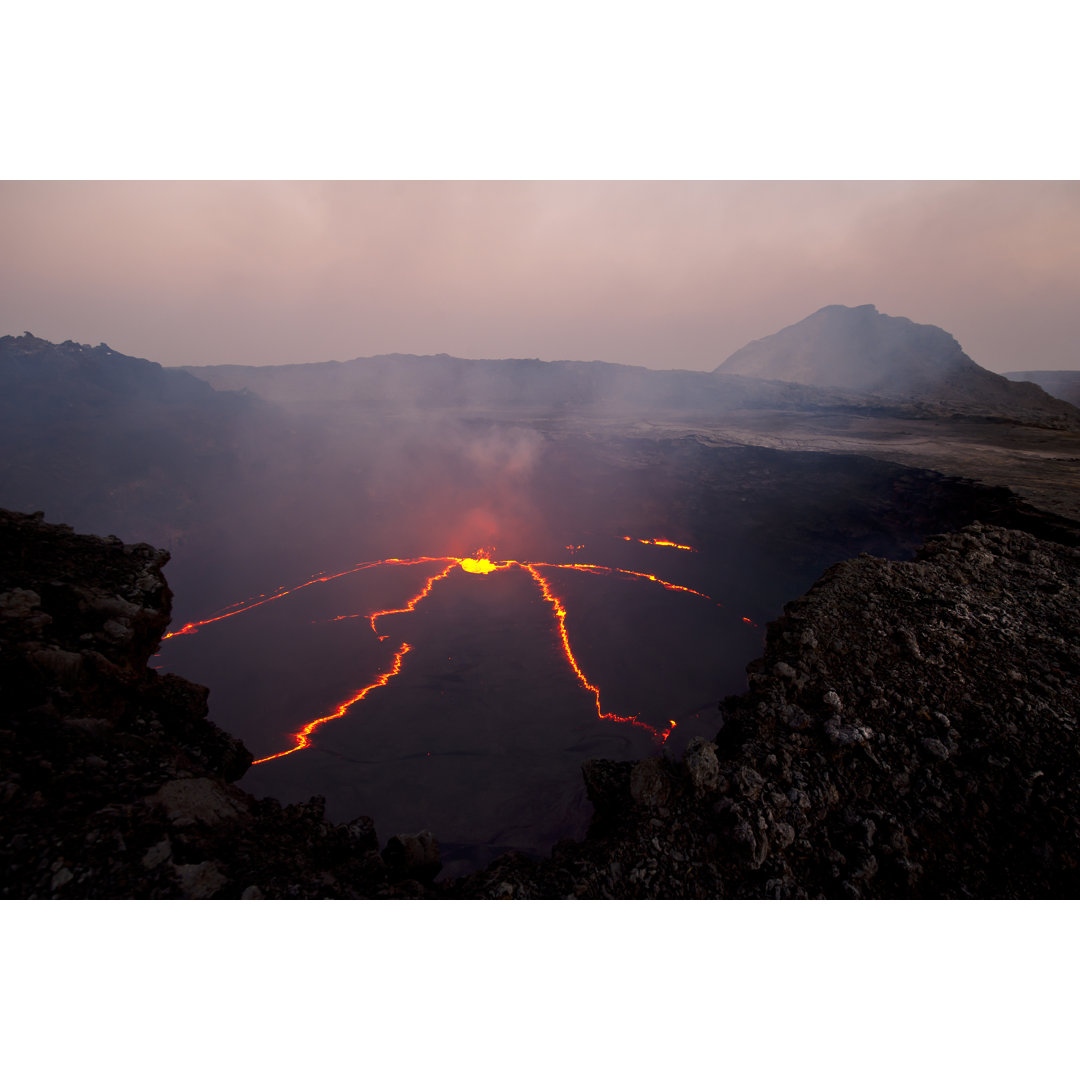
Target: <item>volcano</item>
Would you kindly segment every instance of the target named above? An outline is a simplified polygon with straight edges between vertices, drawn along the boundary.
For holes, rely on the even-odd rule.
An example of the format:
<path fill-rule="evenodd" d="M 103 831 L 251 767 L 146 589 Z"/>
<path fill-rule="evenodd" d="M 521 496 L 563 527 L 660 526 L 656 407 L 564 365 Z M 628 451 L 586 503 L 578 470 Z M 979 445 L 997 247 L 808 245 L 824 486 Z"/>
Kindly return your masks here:
<path fill-rule="evenodd" d="M 534 551 L 479 549 L 468 555 L 396 554 L 310 575 L 183 623 L 166 640 L 158 664 L 212 688 L 211 717 L 252 749 L 256 764 L 242 782 L 247 791 L 293 803 L 321 795 L 334 821 L 369 814 L 391 833 L 435 832 L 446 854 L 446 874 L 474 871 L 509 847 L 542 858 L 558 838 L 583 838 L 591 813 L 579 776 L 586 756 L 622 761 L 683 752 L 693 737 L 712 738 L 719 723 L 716 701 L 745 687 L 745 666 L 761 651 L 761 626 L 830 563 L 863 550 L 902 555 L 926 532 L 964 522 L 994 495 L 966 484 L 862 459 L 706 447 L 696 443 L 625 443 L 610 457 L 581 455 L 571 442 L 547 444 L 528 483 L 528 501 L 568 532 L 552 540 L 539 536 Z"/>
<path fill-rule="evenodd" d="M 1023 502 L 999 478 L 1068 505 L 1075 437 L 1063 402 L 1032 411 L 983 399 L 960 419 L 927 402 L 884 405 L 886 388 L 823 387 L 737 374 L 635 372 L 621 367 L 398 357 L 311 373 L 306 395 L 292 399 L 296 373 L 252 374 L 252 385 L 274 385 L 275 401 L 206 384 L 128 357 L 102 384 L 112 353 L 19 338 L 0 342 L 0 376 L 11 372 L 4 482 L 24 506 L 28 491 L 39 492 L 50 513 L 88 531 L 124 530 L 173 551 L 168 577 L 177 601 L 156 667 L 210 688 L 209 718 L 251 752 L 243 790 L 291 806 L 321 801 L 335 828 L 371 816 L 384 836 L 434 834 L 441 844 L 444 880 L 479 870 L 510 849 L 543 859 L 559 841 L 585 838 L 605 773 L 582 785 L 583 762 L 674 762 L 700 740 L 724 739 L 717 702 L 747 689 L 746 666 L 762 653 L 764 627 L 832 565 L 860 555 L 909 559 L 926 537 L 985 521 L 1067 540 L 1068 526 Z M 843 309 L 802 327 L 820 358 L 856 324 L 885 342 L 925 341 L 962 372 L 968 368 L 939 335 L 893 324 L 875 312 Z M 472 401 L 448 391 L 466 368 L 480 388 Z M 58 408 L 52 367 L 73 385 L 70 407 Z M 824 369 L 769 369 L 769 375 L 835 378 Z M 870 348 L 880 369 L 904 364 Z M 123 634 L 123 605 L 111 632 Z"/>

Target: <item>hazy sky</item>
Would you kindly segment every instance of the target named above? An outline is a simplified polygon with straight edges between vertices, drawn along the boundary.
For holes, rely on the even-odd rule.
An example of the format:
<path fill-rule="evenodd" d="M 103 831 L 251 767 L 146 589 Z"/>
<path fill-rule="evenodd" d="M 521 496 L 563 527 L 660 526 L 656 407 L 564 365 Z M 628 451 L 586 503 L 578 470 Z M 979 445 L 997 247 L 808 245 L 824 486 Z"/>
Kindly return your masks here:
<path fill-rule="evenodd" d="M 993 370 L 1080 367 L 1080 182 L 983 182 L 202 182 L 0 182 L 0 333 L 30 332 L 55 341 L 106 342 L 116 350 L 168 364 L 311 362 L 391 352 L 623 362 L 659 368 L 711 369 L 744 344 L 794 323 L 826 304 L 875 304 L 881 312 L 939 325 L 954 335 L 972 359 Z"/>

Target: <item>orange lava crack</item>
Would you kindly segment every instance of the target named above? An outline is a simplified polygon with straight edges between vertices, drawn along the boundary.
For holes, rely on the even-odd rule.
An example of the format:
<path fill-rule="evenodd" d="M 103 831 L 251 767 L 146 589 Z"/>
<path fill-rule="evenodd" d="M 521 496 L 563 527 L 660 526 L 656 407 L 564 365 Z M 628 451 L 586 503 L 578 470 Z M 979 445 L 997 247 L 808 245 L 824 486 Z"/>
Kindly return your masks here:
<path fill-rule="evenodd" d="M 608 567 L 589 564 L 566 564 L 536 563 L 532 565 L 561 569 L 568 569 L 603 575 L 612 573 L 641 578 L 652 581 L 671 591 L 677 591 L 699 596 L 705 599 L 712 600 L 710 596 L 693 589 L 666 581 L 651 574 L 618 568 Z"/>
<path fill-rule="evenodd" d="M 397 609 L 389 609 L 373 613 L 368 617 L 372 631 L 378 635 L 376 620 L 383 616 L 402 613 L 406 613 L 414 611 L 418 603 L 428 595 L 436 582 L 447 577 L 457 564 L 456 560 L 440 572 L 428 578 L 421 590 L 406 603 L 405 607 Z"/>
<path fill-rule="evenodd" d="M 400 672 L 403 658 L 411 649 L 411 645 L 403 643 L 395 653 L 391 668 L 377 677 L 375 681 L 358 691 L 351 697 L 337 706 L 333 712 L 308 722 L 300 731 L 293 734 L 296 744 L 287 750 L 253 761 L 253 766 L 286 756 L 311 745 L 311 734 L 319 726 L 329 721 L 342 718 L 348 709 L 363 699 L 371 691 L 385 685 Z"/>
<path fill-rule="evenodd" d="M 622 539 L 628 542 L 636 542 L 647 545 L 669 547 L 696 553 L 697 549 L 687 545 L 677 543 L 663 538 L 647 539 L 635 538 L 628 536 L 623 536 Z"/>
<path fill-rule="evenodd" d="M 163 635 L 163 641 L 176 636 L 197 633 L 200 628 L 246 612 L 262 605 L 279 599 L 313 585 L 330 581 L 370 568 L 383 565 L 413 565 L 424 562 L 443 560 L 437 557 L 418 557 L 411 559 L 399 559 L 395 558 L 361 563 L 348 570 L 313 578 L 296 586 L 280 588 L 278 592 L 249 602 L 240 602 L 243 606 L 235 604 L 229 606 L 220 614 L 204 620 L 188 623 L 178 630 Z"/>
<path fill-rule="evenodd" d="M 565 624 L 567 613 L 562 601 L 551 591 L 550 583 L 536 568 L 534 564 L 524 563 L 523 566 L 535 580 L 543 596 L 552 606 L 556 619 L 558 635 L 564 656 L 581 685 L 594 697 L 597 714 L 600 719 L 628 724 L 646 729 L 654 735 L 658 735 L 654 728 L 642 722 L 635 716 L 624 716 L 611 712 L 605 712 L 600 702 L 600 692 L 598 687 L 589 682 L 573 654 Z"/>
<path fill-rule="evenodd" d="M 365 617 L 381 642 L 387 635 L 378 636 L 377 620 L 387 615 L 411 613 L 430 593 L 436 583 L 444 579 L 457 567 L 470 574 L 487 574 L 511 568 L 521 568 L 531 575 L 543 598 L 552 607 L 557 635 L 563 655 L 578 682 L 593 698 L 597 717 L 602 720 L 629 724 L 647 731 L 661 742 L 667 741 L 677 722 L 670 719 L 668 728 L 660 733 L 635 715 L 627 716 L 603 710 L 599 687 L 589 682 L 572 650 L 566 625 L 567 611 L 561 599 L 554 593 L 551 583 L 537 568 L 564 569 L 603 575 L 616 574 L 649 580 L 667 589 L 711 599 L 704 593 L 666 581 L 649 573 L 591 564 L 528 563 L 514 560 L 492 561 L 487 551 L 481 550 L 468 557 L 446 556 L 422 556 L 409 559 L 393 558 L 362 563 L 346 571 L 315 577 L 300 584 L 248 602 L 241 602 L 208 619 L 186 624 L 180 629 L 165 635 L 163 639 L 197 632 L 200 628 L 245 612 L 315 584 L 326 582 L 377 566 L 422 564 L 428 562 L 447 562 L 443 569 L 428 577 L 421 589 L 401 608 L 381 610 L 367 615 L 340 615 L 329 621 Z M 395 654 L 390 668 L 336 707 L 333 712 L 310 721 L 292 735 L 295 745 L 288 749 L 253 761 L 256 766 L 312 746 L 311 734 L 322 724 L 339 718 L 376 688 L 386 686 L 401 670 L 403 658 L 412 648 L 404 642 Z M 637 542 L 696 550 L 667 540 L 641 540 Z"/>

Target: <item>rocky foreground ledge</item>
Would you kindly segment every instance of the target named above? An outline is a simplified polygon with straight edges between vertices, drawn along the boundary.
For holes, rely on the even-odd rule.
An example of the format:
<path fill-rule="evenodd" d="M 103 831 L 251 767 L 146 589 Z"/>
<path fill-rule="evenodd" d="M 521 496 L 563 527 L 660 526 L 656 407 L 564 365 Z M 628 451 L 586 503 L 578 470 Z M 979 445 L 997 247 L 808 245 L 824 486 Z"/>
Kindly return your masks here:
<path fill-rule="evenodd" d="M 558 847 L 549 861 L 534 867 L 509 857 L 459 885 L 461 895 L 734 898 L 880 898 L 1069 897 L 1080 895 L 1080 778 L 1077 731 L 1080 714 L 1080 551 L 1019 532 L 975 524 L 958 533 L 932 538 L 910 563 L 865 556 L 837 565 L 768 628 L 765 656 L 749 667 L 750 691 L 722 702 L 723 726 L 716 742 L 692 741 L 682 762 L 588 763 L 584 774 L 596 812 L 588 841 Z"/>
<path fill-rule="evenodd" d="M 0 511 L 0 894 L 9 898 L 532 898 L 1073 897 L 1080 894 L 1080 604 L 1080 550 L 983 524 L 930 540 L 910 563 L 864 557 L 837 565 L 769 627 L 764 657 L 751 666 L 749 692 L 723 701 L 718 739 L 693 741 L 682 761 L 586 762 L 583 776 L 596 813 L 585 842 L 561 842 L 543 862 L 511 854 L 465 879 L 439 884 L 437 842 L 428 834 L 391 838 L 381 851 L 369 818 L 338 826 L 325 821 L 320 799 L 288 807 L 235 788 L 252 756 L 206 719 L 206 689 L 146 667 L 169 621 L 170 594 L 161 571 L 168 554 L 143 545 L 79 535 L 34 517 Z"/>
<path fill-rule="evenodd" d="M 380 855 L 370 819 L 337 826 L 325 822 L 321 800 L 284 807 L 274 800 L 257 800 L 234 786 L 253 760 L 249 751 L 207 720 L 207 690 L 173 675 L 160 675 L 146 666 L 169 622 L 171 595 L 161 571 L 169 554 L 145 545 L 81 535 L 33 517 L 0 510 L 0 891 L 6 898 L 299 898 L 421 895 L 424 886 L 401 875 L 431 879 L 434 842 L 409 846 L 420 869 L 393 873 L 408 854 L 400 843 L 388 845 L 387 861 Z"/>

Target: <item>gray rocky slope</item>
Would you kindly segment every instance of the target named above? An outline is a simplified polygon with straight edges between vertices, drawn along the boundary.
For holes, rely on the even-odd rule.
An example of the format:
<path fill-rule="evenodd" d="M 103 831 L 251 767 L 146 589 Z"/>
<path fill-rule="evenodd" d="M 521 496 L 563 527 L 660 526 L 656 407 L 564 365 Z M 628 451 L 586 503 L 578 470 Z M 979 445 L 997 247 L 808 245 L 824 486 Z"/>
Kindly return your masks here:
<path fill-rule="evenodd" d="M 955 338 L 939 327 L 879 313 L 872 304 L 853 307 L 830 305 L 777 333 L 745 345 L 715 369 L 716 376 L 742 375 L 872 396 L 881 406 L 905 405 L 917 412 L 1004 417 L 1023 423 L 1075 429 L 1080 421 L 1080 409 L 1051 396 L 1033 382 L 1015 381 L 982 368 L 965 353 Z"/>
<path fill-rule="evenodd" d="M 585 842 L 562 842 L 540 863 L 510 854 L 464 880 L 432 883 L 439 867 L 436 839 L 427 834 L 391 838 L 380 852 L 371 820 L 329 824 L 318 799 L 297 807 L 256 799 L 233 786 L 252 759 L 244 747 L 206 720 L 206 690 L 146 667 L 169 620 L 170 594 L 161 570 L 168 555 L 145 545 L 81 536 L 32 516 L 0 512 L 0 689 L 5 705 L 0 734 L 0 896 L 75 898 L 400 897 L 463 898 L 1070 897 L 1080 888 L 1080 776 L 1076 728 L 1080 714 L 1080 551 L 1021 531 L 981 525 L 930 540 L 910 563 L 863 557 L 837 565 L 769 627 L 765 655 L 751 667 L 749 692 L 723 702 L 717 740 L 694 740 L 681 761 L 588 762 L 582 771 L 596 814 Z"/>

